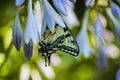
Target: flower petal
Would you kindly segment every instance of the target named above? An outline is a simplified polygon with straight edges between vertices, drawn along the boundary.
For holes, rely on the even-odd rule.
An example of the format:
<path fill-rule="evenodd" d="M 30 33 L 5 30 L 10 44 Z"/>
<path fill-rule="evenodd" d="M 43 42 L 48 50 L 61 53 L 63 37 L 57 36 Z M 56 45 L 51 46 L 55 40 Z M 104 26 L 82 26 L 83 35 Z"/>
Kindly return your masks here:
<path fill-rule="evenodd" d="M 62 19 L 55 11 L 52 7 L 48 2 L 47 0 L 44 0 L 43 10 L 44 12 L 44 17 L 43 21 L 42 30 L 46 31 L 45 30 L 47 25 L 48 27 L 52 32 L 54 30 L 55 24 L 59 24 L 60 26 L 65 27 L 65 25 Z M 42 32 L 43 34 L 43 31 Z"/>
<path fill-rule="evenodd" d="M 104 69 L 107 65 L 108 60 L 107 62 L 107 56 L 105 51 L 105 47 L 102 41 L 100 39 L 99 41 L 98 44 L 99 42 L 98 52 L 98 56 L 97 60 L 98 58 L 97 62 L 97 66 L 100 71 Z"/>
<path fill-rule="evenodd" d="M 115 22 L 114 24 L 116 36 L 120 43 L 120 23 L 119 22 Z"/>
<path fill-rule="evenodd" d="M 15 0 L 15 1 L 16 6 L 20 6 L 26 1 L 24 0 Z"/>
<path fill-rule="evenodd" d="M 48 10 L 46 10 L 45 15 L 47 16 L 44 16 L 45 21 L 46 19 L 47 24 L 49 27 L 52 32 L 54 30 L 55 22 L 54 20 L 50 20 L 54 17 L 52 16 L 48 13 Z"/>
<path fill-rule="evenodd" d="M 67 9 L 66 11 L 65 1 L 63 0 L 52 0 L 54 4 L 58 11 L 64 15 L 67 15 Z"/>
<path fill-rule="evenodd" d="M 13 33 L 13 41 L 15 46 L 18 51 L 20 50 L 20 48 L 22 40 L 22 31 L 20 22 L 19 17 L 19 13 L 17 11 L 17 13 L 14 24 Z"/>
<path fill-rule="evenodd" d="M 31 15 L 28 15 L 28 20 L 27 18 L 26 26 L 24 34 L 24 38 L 26 43 L 28 43 L 31 39 L 32 41 L 35 45 L 37 41 L 39 36 L 39 33 L 37 29 L 38 28 L 36 23 L 35 16 L 33 14 L 29 14 Z"/>
<path fill-rule="evenodd" d="M 86 6 L 90 6 L 93 0 L 85 0 L 85 2 Z"/>
<path fill-rule="evenodd" d="M 25 42 L 24 47 L 24 54 L 26 59 L 29 60 L 31 59 L 32 55 L 33 47 L 30 43 L 30 41 L 27 45 Z"/>
<path fill-rule="evenodd" d="M 111 5 L 112 13 L 114 16 L 115 17 L 120 20 L 120 7 L 116 4 L 114 2 L 110 1 Z"/>
<path fill-rule="evenodd" d="M 116 75 L 116 80 L 120 80 L 120 69 L 118 69 Z"/>
<path fill-rule="evenodd" d="M 120 43 L 120 22 L 114 17 L 110 11 L 110 10 L 107 9 L 106 11 L 108 15 L 112 21 L 114 25 L 116 36 Z"/>
<path fill-rule="evenodd" d="M 80 33 L 79 34 L 77 41 L 80 49 L 83 54 L 85 57 L 89 57 L 89 55 L 93 50 L 90 45 L 88 38 L 87 29 L 87 25 L 89 13 L 89 9 L 87 10 L 86 11 L 84 17 L 82 28 Z"/>
<path fill-rule="evenodd" d="M 73 10 L 74 6 L 72 7 L 73 6 L 69 6 L 69 3 L 67 7 L 66 5 L 66 8 L 68 12 L 67 16 L 63 15 L 62 16 L 65 22 L 71 26 L 78 26 L 79 24 L 79 22 L 74 11 Z"/>
<path fill-rule="evenodd" d="M 102 37 L 102 35 L 104 31 L 104 27 L 98 15 L 97 16 L 94 26 L 95 26 L 95 30 L 98 37 Z"/>
<path fill-rule="evenodd" d="M 45 22 L 45 18 L 43 19 L 42 28 L 41 33 L 42 31 L 41 35 L 42 34 L 45 32 L 47 25 L 46 20 Z"/>
<path fill-rule="evenodd" d="M 28 44 L 28 41 L 29 43 L 31 39 L 32 41 L 35 45 L 39 38 L 39 33 L 36 21 L 35 17 L 32 12 L 32 2 L 31 1 L 33 0 L 29 0 L 30 2 L 29 1 L 29 5 L 28 9 L 29 7 L 28 12 L 28 16 L 26 24 L 26 27 L 24 33 L 24 38 L 26 43 Z"/>
<path fill-rule="evenodd" d="M 83 29 L 82 29 L 80 33 L 79 34 L 77 41 L 80 49 L 83 54 L 85 57 L 89 57 L 89 54 L 93 51 L 90 45 L 88 38 L 87 31 Z"/>
<path fill-rule="evenodd" d="M 40 4 L 38 0 L 35 5 L 35 13 L 34 13 L 37 25 L 38 29 L 37 27 L 39 35 L 40 36 L 41 36 L 41 32 L 42 24 L 42 13 L 40 8 Z"/>
<path fill-rule="evenodd" d="M 68 0 L 71 1 L 74 5 L 76 2 L 76 0 Z"/>

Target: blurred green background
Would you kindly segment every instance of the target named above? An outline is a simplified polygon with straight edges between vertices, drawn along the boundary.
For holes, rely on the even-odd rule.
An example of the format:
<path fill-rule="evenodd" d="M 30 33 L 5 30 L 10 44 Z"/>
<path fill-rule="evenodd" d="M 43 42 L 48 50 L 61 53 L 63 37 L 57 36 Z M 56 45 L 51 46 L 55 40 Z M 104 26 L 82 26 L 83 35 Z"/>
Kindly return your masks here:
<path fill-rule="evenodd" d="M 16 13 L 16 8 L 14 2 L 14 0 L 0 0 L 0 80 L 115 80 L 116 78 L 116 73 L 120 66 L 120 65 L 119 46 L 116 46 L 112 44 L 114 43 L 117 45 L 116 40 L 117 39 L 113 39 L 113 40 L 110 44 L 114 46 L 116 51 L 117 57 L 108 57 L 108 62 L 106 67 L 102 69 L 98 69 L 97 65 L 99 64 L 97 60 L 96 53 L 93 54 L 86 58 L 82 55 L 78 56 L 80 57 L 75 58 L 72 56 L 65 53 L 60 53 L 52 55 L 51 60 L 51 66 L 49 67 L 45 67 L 43 58 L 38 54 L 33 53 L 32 59 L 30 61 L 26 61 L 24 55 L 23 51 L 23 47 L 22 46 L 20 51 L 18 51 L 16 50 L 14 45 L 13 44 L 12 32 L 14 21 L 14 20 Z M 82 18 L 85 10 L 84 0 L 77 0 L 77 2 L 75 6 L 75 11 L 80 22 L 82 22 Z M 94 17 L 94 10 L 91 10 L 91 14 L 90 16 Z M 73 29 L 72 32 L 75 33 L 77 29 Z M 103 4 L 103 6 L 106 6 L 108 4 Z M 113 35 L 114 38 L 114 33 L 112 33 Z M 73 34 L 76 36 L 78 35 Z M 81 25 L 80 23 L 79 27 Z M 35 52 L 36 48 L 34 51 Z"/>

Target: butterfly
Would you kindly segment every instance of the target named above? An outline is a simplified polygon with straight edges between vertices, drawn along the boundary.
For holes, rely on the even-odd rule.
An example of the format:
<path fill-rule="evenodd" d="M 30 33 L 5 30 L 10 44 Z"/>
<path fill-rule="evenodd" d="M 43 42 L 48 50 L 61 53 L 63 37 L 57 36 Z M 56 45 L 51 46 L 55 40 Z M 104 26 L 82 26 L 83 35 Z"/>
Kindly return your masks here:
<path fill-rule="evenodd" d="M 45 60 L 45 66 L 47 66 L 47 61 L 49 66 L 50 64 L 50 60 L 51 54 L 55 53 L 57 53 L 55 52 L 59 50 L 69 54 L 73 56 L 78 56 L 79 54 L 79 48 L 77 43 L 75 39 L 74 39 L 72 34 L 70 30 L 67 26 L 67 24 L 65 28 L 64 28 L 58 25 L 56 25 L 54 31 L 50 31 L 50 30 L 48 27 L 46 30 L 42 35 L 40 41 L 39 40 L 39 45 L 40 47 L 38 51 L 39 51 L 44 58 Z"/>

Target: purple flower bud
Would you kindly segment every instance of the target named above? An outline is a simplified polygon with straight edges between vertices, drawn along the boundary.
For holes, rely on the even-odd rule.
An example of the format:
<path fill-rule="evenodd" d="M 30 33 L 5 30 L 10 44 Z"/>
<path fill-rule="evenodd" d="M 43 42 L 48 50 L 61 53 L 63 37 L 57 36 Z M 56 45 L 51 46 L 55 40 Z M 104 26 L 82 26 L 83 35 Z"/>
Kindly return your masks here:
<path fill-rule="evenodd" d="M 102 35 L 104 31 L 104 27 L 98 15 L 97 16 L 94 26 L 95 26 L 95 30 L 98 37 L 102 37 Z"/>
<path fill-rule="evenodd" d="M 119 68 L 116 74 L 116 80 L 120 80 L 120 70 Z"/>
<path fill-rule="evenodd" d="M 26 0 L 15 0 L 15 3 L 17 7 L 22 5 L 25 1 Z"/>
<path fill-rule="evenodd" d="M 33 47 L 30 43 L 30 41 L 27 45 L 25 42 L 24 47 L 24 54 L 26 59 L 29 60 L 31 59 L 32 55 Z"/>
<path fill-rule="evenodd" d="M 112 13 L 114 16 L 115 17 L 120 20 L 120 7 L 116 4 L 114 2 L 110 1 L 111 5 Z"/>
<path fill-rule="evenodd" d="M 22 31 L 20 22 L 19 17 L 19 13 L 17 11 L 17 13 L 14 24 L 13 33 L 13 41 L 15 46 L 18 51 L 20 50 L 20 48 L 22 40 Z"/>
<path fill-rule="evenodd" d="M 63 0 L 52 0 L 54 4 L 58 11 L 64 15 L 67 15 L 67 9 L 66 11 L 65 1 Z"/>

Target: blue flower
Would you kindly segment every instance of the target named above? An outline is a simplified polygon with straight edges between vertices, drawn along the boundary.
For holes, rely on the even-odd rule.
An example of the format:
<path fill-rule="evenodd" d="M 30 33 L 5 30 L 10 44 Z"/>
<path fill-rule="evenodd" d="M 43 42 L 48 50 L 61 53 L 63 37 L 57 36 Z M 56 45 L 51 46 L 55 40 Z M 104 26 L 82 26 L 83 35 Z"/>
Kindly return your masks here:
<path fill-rule="evenodd" d="M 26 1 L 24 0 L 15 0 L 15 1 L 16 6 L 20 6 Z"/>
<path fill-rule="evenodd" d="M 106 11 L 107 13 L 114 25 L 116 36 L 120 43 L 120 22 L 114 17 L 110 11 L 110 10 L 107 9 Z"/>
<path fill-rule="evenodd" d="M 99 37 L 98 43 L 99 47 L 98 45 L 98 51 L 97 62 L 97 66 L 100 71 L 104 69 L 106 66 L 107 68 L 107 62 L 108 64 L 106 52 L 105 51 L 105 47 L 101 39 Z"/>
<path fill-rule="evenodd" d="M 87 10 L 86 10 L 83 21 L 81 32 L 79 34 L 77 41 L 81 51 L 85 57 L 89 57 L 89 55 L 92 51 L 93 53 L 93 50 L 90 45 L 88 38 L 87 29 L 87 25 L 89 13 L 89 9 Z"/>
<path fill-rule="evenodd" d="M 66 16 L 67 16 L 68 13 L 66 7 L 67 7 L 66 3 L 70 2 L 69 1 L 73 3 L 74 5 L 76 2 L 76 0 L 71 0 L 67 1 L 63 0 L 52 0 L 55 6 L 60 13 Z"/>
<path fill-rule="evenodd" d="M 41 37 L 41 33 L 42 23 L 42 13 L 40 8 L 40 4 L 39 1 L 37 1 L 34 7 L 35 11 L 34 9 L 34 13 L 37 25 L 38 28 L 36 29 L 38 29 L 39 37 Z"/>
<path fill-rule="evenodd" d="M 86 6 L 90 6 L 93 1 L 94 0 L 85 0 L 85 2 Z"/>
<path fill-rule="evenodd" d="M 95 26 L 95 30 L 98 37 L 102 37 L 102 35 L 104 31 L 104 27 L 98 15 L 97 16 L 94 26 Z"/>
<path fill-rule="evenodd" d="M 110 1 L 111 6 L 110 4 L 112 12 L 112 13 L 114 16 L 115 17 L 120 20 L 120 7 L 116 4 L 114 2 Z"/>
<path fill-rule="evenodd" d="M 26 44 L 28 44 L 30 41 L 31 40 L 35 46 L 35 44 L 36 44 L 39 38 L 39 31 L 37 25 L 35 16 L 32 11 L 32 0 L 29 0 L 28 11 L 28 16 L 26 24 L 26 27 L 24 33 L 24 39 Z"/>
<path fill-rule="evenodd" d="M 120 69 L 118 69 L 116 75 L 116 80 L 120 80 Z"/>
<path fill-rule="evenodd" d="M 70 25 L 70 27 L 78 26 L 79 24 L 79 22 L 74 11 L 74 7 L 76 7 L 68 1 L 66 1 L 66 5 L 67 13 L 67 17 L 66 15 L 62 15 L 62 17 L 65 22 L 66 23 Z"/>
<path fill-rule="evenodd" d="M 65 27 L 65 25 L 62 19 L 55 11 L 52 7 L 47 0 L 44 0 L 43 10 L 44 16 L 42 29 L 42 33 L 45 31 L 47 26 L 48 26 L 48 27 L 52 32 L 54 29 L 56 24 L 58 24 L 63 27 Z"/>
<path fill-rule="evenodd" d="M 17 10 L 17 12 L 14 24 L 13 33 L 13 41 L 15 46 L 17 50 L 20 50 L 20 48 L 22 40 L 22 31 L 20 22 L 19 17 L 19 10 Z"/>
<path fill-rule="evenodd" d="M 52 0 L 55 6 L 59 12 L 65 15 L 67 15 L 67 12 L 65 2 L 64 0 Z"/>
<path fill-rule="evenodd" d="M 26 59 L 29 60 L 31 59 L 32 55 L 33 47 L 30 42 L 27 44 L 25 42 L 24 47 L 24 54 Z"/>

